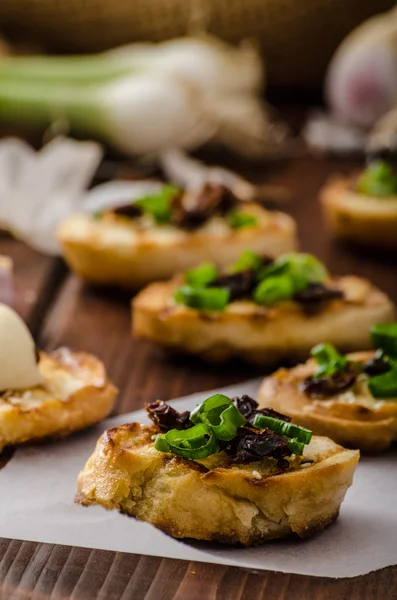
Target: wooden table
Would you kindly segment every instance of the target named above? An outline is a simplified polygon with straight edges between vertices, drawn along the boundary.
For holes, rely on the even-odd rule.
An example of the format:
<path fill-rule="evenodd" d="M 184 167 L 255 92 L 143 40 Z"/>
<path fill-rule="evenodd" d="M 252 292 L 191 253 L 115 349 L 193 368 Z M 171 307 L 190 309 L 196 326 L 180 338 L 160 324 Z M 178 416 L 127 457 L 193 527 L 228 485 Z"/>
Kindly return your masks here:
<path fill-rule="evenodd" d="M 359 578 L 334 580 L 268 572 L 250 572 L 243 569 L 135 555 L 1 539 L 0 544 L 0 600 L 43 599 L 160 600 L 235 600 L 240 599 L 343 600 L 391 600 L 397 597 L 397 567 L 385 569 Z M 74 276 L 69 274 L 60 260 L 42 256 L 13 240 L 3 238 L 0 242 L 0 251 L 11 255 L 15 260 L 16 274 L 24 300 L 24 314 L 41 347 L 49 350 L 65 345 L 95 353 L 105 362 L 111 378 L 121 390 L 114 413 L 125 413 L 143 406 L 144 402 L 159 398 L 166 399 L 247 379 L 261 372 L 247 367 L 211 367 L 193 359 L 169 359 L 166 353 L 145 342 L 131 339 L 128 296 L 121 294 L 90 290 Z M 336 170 L 347 172 L 354 164 L 300 157 L 269 167 L 250 168 L 250 174 L 255 180 L 282 183 L 291 189 L 294 197 L 287 209 L 298 220 L 302 249 L 318 254 L 336 274 L 355 273 L 371 278 L 397 301 L 397 280 L 394 262 L 350 250 L 331 241 L 324 231 L 316 198 L 318 190 L 328 174 Z"/>

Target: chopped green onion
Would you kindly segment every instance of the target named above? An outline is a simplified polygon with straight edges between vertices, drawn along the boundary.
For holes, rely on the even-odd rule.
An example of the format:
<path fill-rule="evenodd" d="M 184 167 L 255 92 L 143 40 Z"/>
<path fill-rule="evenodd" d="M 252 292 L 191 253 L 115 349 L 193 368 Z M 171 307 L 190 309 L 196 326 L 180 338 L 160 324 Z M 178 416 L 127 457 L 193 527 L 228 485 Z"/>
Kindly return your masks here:
<path fill-rule="evenodd" d="M 229 397 L 220 394 L 216 394 L 206 400 L 190 413 L 190 420 L 194 423 L 202 422 L 210 427 L 218 440 L 229 441 L 236 436 L 238 428 L 246 423 L 246 420 L 234 405 Z"/>
<path fill-rule="evenodd" d="M 368 383 L 368 387 L 370 391 L 375 398 L 397 398 L 397 365 L 394 364 L 391 369 L 387 372 L 383 374 L 375 376 L 369 378 Z"/>
<path fill-rule="evenodd" d="M 188 284 L 192 286 L 199 287 L 205 287 L 215 281 L 218 276 L 218 269 L 214 264 L 210 263 L 205 263 L 194 269 L 190 270 L 185 273 L 185 279 Z"/>
<path fill-rule="evenodd" d="M 247 270 L 251 269 L 257 271 L 262 265 L 262 261 L 259 255 L 254 252 L 250 250 L 245 250 L 241 255 L 237 261 L 233 264 L 230 270 L 231 273 L 236 273 Z"/>
<path fill-rule="evenodd" d="M 183 430 L 172 429 L 165 434 L 158 434 L 154 443 L 154 447 L 159 451 L 164 452 L 171 452 L 181 457 L 194 460 L 204 458 L 219 451 L 219 447 L 212 429 L 204 424 L 200 423 L 189 429 Z"/>
<path fill-rule="evenodd" d="M 397 175 L 391 166 L 387 163 L 383 161 L 374 161 L 364 170 L 357 180 L 356 191 L 361 194 L 369 196 L 385 197 L 397 194 Z"/>
<path fill-rule="evenodd" d="M 212 288 L 200 288 L 184 285 L 177 289 L 174 294 L 174 298 L 177 303 L 200 310 L 206 310 L 223 311 L 229 302 L 230 296 L 230 291 L 226 289 L 214 287 Z"/>
<path fill-rule="evenodd" d="M 196 408 L 191 411 L 190 415 L 190 419 L 192 423 L 197 423 L 201 422 L 201 414 L 223 406 L 231 404 L 232 400 L 228 396 L 221 394 L 215 394 L 208 398 L 200 404 L 196 406 Z"/>
<path fill-rule="evenodd" d="M 245 227 L 249 227 L 256 226 L 258 222 L 258 218 L 254 215 L 238 211 L 231 211 L 227 216 L 227 220 L 230 226 L 234 229 L 240 229 Z"/>
<path fill-rule="evenodd" d="M 311 350 L 311 356 L 316 360 L 318 367 L 314 375 L 315 378 L 331 376 L 338 371 L 346 368 L 348 361 L 344 356 L 340 354 L 332 344 L 325 343 L 323 344 L 319 344 Z"/>
<path fill-rule="evenodd" d="M 392 324 L 384 324 L 376 325 L 371 328 L 371 342 L 374 347 L 382 350 L 388 355 L 393 358 L 397 358 L 397 322 Z"/>
<path fill-rule="evenodd" d="M 135 204 L 144 212 L 151 215 L 158 224 L 168 223 L 171 218 L 171 202 L 174 196 L 179 192 L 179 188 L 171 184 L 167 184 L 156 194 L 150 195 L 137 200 Z"/>
<path fill-rule="evenodd" d="M 295 438 L 294 438 L 290 440 L 288 444 L 289 448 L 294 454 L 301 455 L 303 454 L 305 443 L 301 442 Z"/>
<path fill-rule="evenodd" d="M 269 305 L 284 300 L 290 299 L 294 293 L 294 287 L 291 278 L 287 276 L 275 276 L 273 277 L 268 277 L 259 283 L 254 292 L 254 299 L 258 304 Z"/>
<path fill-rule="evenodd" d="M 294 292 L 302 290 L 311 282 L 320 282 L 324 280 L 328 277 L 328 272 L 322 263 L 312 255 L 303 253 L 287 253 L 277 259 L 263 270 L 262 277 L 277 276 L 288 276 L 292 279 L 294 286 Z"/>
<path fill-rule="evenodd" d="M 282 420 L 260 414 L 256 414 L 253 423 L 254 427 L 262 429 L 266 428 L 270 429 L 274 432 L 289 438 L 295 438 L 300 442 L 307 444 L 309 443 L 312 437 L 312 431 L 292 423 L 286 422 Z"/>

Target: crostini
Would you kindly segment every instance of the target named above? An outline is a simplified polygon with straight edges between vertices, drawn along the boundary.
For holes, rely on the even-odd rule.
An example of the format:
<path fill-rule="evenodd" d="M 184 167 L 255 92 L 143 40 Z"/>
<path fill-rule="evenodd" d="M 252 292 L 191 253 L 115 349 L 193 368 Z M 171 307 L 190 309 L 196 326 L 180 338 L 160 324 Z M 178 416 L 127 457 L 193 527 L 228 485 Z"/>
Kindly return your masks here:
<path fill-rule="evenodd" d="M 65 259 L 73 271 L 93 284 L 116 285 L 131 289 L 137 289 L 153 281 L 168 278 L 203 261 L 215 260 L 220 266 L 237 258 L 244 248 L 248 248 L 274 257 L 296 248 L 296 228 L 294 220 L 285 213 L 268 210 L 255 201 L 241 200 L 230 190 L 222 185 L 210 183 L 198 191 L 183 191 L 174 186 L 166 185 L 159 193 L 96 215 L 83 214 L 72 216 L 60 225 L 58 236 Z"/>
<path fill-rule="evenodd" d="M 394 306 L 390 299 L 368 281 L 352 276 L 331 278 L 322 264 L 311 255 L 295 253 L 286 254 L 275 260 L 261 257 L 249 251 L 242 254 L 239 260 L 225 272 L 213 264 L 208 263 L 165 282 L 153 283 L 139 293 L 132 302 L 133 334 L 170 348 L 196 354 L 211 361 L 224 361 L 233 357 L 260 364 L 276 364 L 283 359 L 299 360 L 307 357 L 312 346 L 326 338 L 345 351 L 370 348 L 369 327 L 376 323 L 391 322 L 395 315 Z"/>
<path fill-rule="evenodd" d="M 110 412 L 117 390 L 109 381 L 102 363 L 92 355 L 63 348 L 51 353 L 38 353 L 28 328 L 14 311 L 5 305 L 0 305 L 0 335 L 2 342 L 0 349 L 0 359 L 2 366 L 0 377 L 0 450 L 7 446 L 44 438 L 66 436 L 72 432 L 86 427 L 104 418 Z"/>
<path fill-rule="evenodd" d="M 349 177 L 335 177 L 326 184 L 320 193 L 320 200 L 326 222 L 333 234 L 338 237 L 372 247 L 393 252 L 397 251 L 397 175 L 387 163 L 378 161 L 370 164 L 368 168 L 360 174 Z"/>
<path fill-rule="evenodd" d="M 376 350 L 349 354 L 345 356 L 339 354 L 331 344 L 320 344 L 312 350 L 313 357 L 306 363 L 291 369 L 280 369 L 273 375 L 265 379 L 259 391 L 258 399 L 261 406 L 270 406 L 287 414 L 298 424 L 312 429 L 316 434 L 328 436 L 336 442 L 369 453 L 381 452 L 388 448 L 397 438 L 397 324 L 376 326 L 372 328 L 372 339 Z"/>
<path fill-rule="evenodd" d="M 153 425 L 130 423 L 106 431 L 98 441 L 95 449 L 78 478 L 76 501 L 86 506 L 98 504 L 108 509 L 114 509 L 150 523 L 176 538 L 190 538 L 249 546 L 293 534 L 306 537 L 324 528 L 337 518 L 341 503 L 351 483 L 359 456 L 359 451 L 346 450 L 326 438 L 312 436 L 311 432 L 290 423 L 288 417 L 271 410 L 257 410 L 258 404 L 248 396 L 232 399 L 217 393 L 190 412 L 179 413 L 161 400 L 146 406 Z"/>

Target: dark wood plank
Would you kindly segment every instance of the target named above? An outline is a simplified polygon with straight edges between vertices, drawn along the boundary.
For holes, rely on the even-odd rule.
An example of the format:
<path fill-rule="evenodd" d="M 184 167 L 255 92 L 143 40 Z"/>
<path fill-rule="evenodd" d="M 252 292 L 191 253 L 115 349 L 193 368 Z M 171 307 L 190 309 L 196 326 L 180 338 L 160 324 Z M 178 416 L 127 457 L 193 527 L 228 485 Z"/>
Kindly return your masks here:
<path fill-rule="evenodd" d="M 4 540 L 0 542 L 0 576 L 2 597 L 17 599 L 28 598 L 61 600 L 61 598 L 115 600 L 199 599 L 206 598 L 233 600 L 244 598 L 251 600 L 266 598 L 297 600 L 308 598 L 315 600 L 341 599 L 390 600 L 394 599 L 397 580 L 397 568 L 390 568 L 360 578 L 333 580 L 267 572 L 252 573 L 242 569 L 115 553 L 16 542 Z M 111 377 L 121 390 L 116 412 L 123 413 L 132 410 L 157 397 L 165 399 L 238 381 L 255 375 L 260 371 L 241 365 L 210 367 L 195 359 L 175 359 L 148 343 L 130 339 L 129 296 L 110 291 L 106 292 L 90 289 L 72 275 L 61 281 L 58 274 L 57 286 L 51 288 L 59 291 L 52 306 L 40 331 L 39 342 L 48 350 L 63 344 L 97 353 L 104 361 Z M 380 258 L 364 255 L 334 242 L 325 235 L 316 198 L 320 187 L 330 172 L 350 169 L 355 162 L 327 161 L 301 157 L 265 170 L 250 169 L 250 176 L 259 181 L 270 181 L 287 185 L 293 191 L 293 199 L 288 209 L 299 221 L 302 249 L 314 252 L 327 263 L 335 273 L 354 272 L 371 278 L 397 301 L 397 284 L 393 262 Z"/>

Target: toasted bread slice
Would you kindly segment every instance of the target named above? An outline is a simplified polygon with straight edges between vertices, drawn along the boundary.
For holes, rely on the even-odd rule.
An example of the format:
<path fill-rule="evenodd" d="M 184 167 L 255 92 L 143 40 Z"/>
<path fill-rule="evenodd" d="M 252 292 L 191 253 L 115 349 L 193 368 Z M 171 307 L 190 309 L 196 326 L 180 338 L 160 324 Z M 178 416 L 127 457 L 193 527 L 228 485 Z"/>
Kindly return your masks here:
<path fill-rule="evenodd" d="M 10 390 L 3 392 L 0 396 L 0 448 L 42 438 L 64 436 L 97 422 L 106 417 L 112 406 L 117 390 L 107 378 L 103 364 L 94 356 L 81 352 L 75 352 L 62 348 L 50 354 L 41 353 L 38 367 L 43 377 L 43 384 L 34 388 L 16 391 Z"/>
<path fill-rule="evenodd" d="M 392 322 L 394 318 L 394 306 L 388 297 L 369 282 L 357 277 L 348 276 L 332 280 L 332 286 L 344 292 L 344 298 L 330 301 L 314 315 L 307 315 L 297 302 L 285 301 L 268 308 L 261 307 L 251 301 L 236 301 L 229 304 L 223 312 L 205 312 L 175 304 L 172 294 L 181 282 L 179 278 L 163 283 L 155 283 L 140 292 L 133 301 L 133 335 L 148 339 L 167 347 L 196 354 L 211 361 L 222 361 L 235 357 L 259 364 L 275 364 L 284 358 L 305 359 L 315 344 L 325 339 L 335 344 L 342 350 L 364 349 L 370 346 L 369 329 L 373 324 Z"/>
<path fill-rule="evenodd" d="M 116 509 L 138 519 L 151 523 L 176 538 L 188 538 L 251 545 L 295 533 L 302 537 L 308 536 L 330 524 L 338 515 L 341 503 L 352 480 L 359 455 L 357 451 L 345 450 L 326 438 L 314 437 L 305 450 L 304 458 L 291 462 L 288 470 L 282 472 L 273 458 L 247 464 L 233 464 L 224 451 L 199 461 L 186 460 L 171 454 L 159 452 L 153 446 L 152 437 L 158 431 L 155 427 L 132 423 L 106 431 L 99 440 L 95 449 L 79 476 L 76 500 L 84 505 L 99 504 L 108 509 Z"/>
<path fill-rule="evenodd" d="M 214 261 L 221 267 L 237 259 L 243 250 L 248 248 L 260 254 L 275 257 L 296 248 L 296 228 L 294 220 L 285 213 L 269 211 L 257 204 L 247 203 L 243 211 L 257 217 L 258 225 L 233 230 L 222 217 L 213 217 L 207 221 L 205 225 L 193 231 L 186 231 L 170 225 L 154 226 L 140 229 L 131 219 L 116 215 L 108 215 L 98 220 L 88 215 L 76 215 L 66 220 L 59 229 L 59 238 L 65 258 L 72 270 L 85 279 L 95 284 L 116 285 L 131 289 L 137 289 L 153 281 L 169 278 L 176 273 L 193 267 L 201 262 Z"/>
<path fill-rule="evenodd" d="M 373 398 L 364 382 L 357 382 L 351 389 L 326 399 L 312 399 L 301 388 L 301 383 L 315 372 L 316 362 L 311 359 L 305 363 L 291 369 L 280 369 L 273 375 L 264 379 L 258 394 L 259 407 L 271 407 L 292 417 L 293 421 L 300 425 L 308 428 L 318 435 L 326 435 L 338 443 L 350 447 L 358 448 L 364 452 L 373 453 L 384 451 L 397 437 L 397 398 L 384 401 Z M 349 354 L 348 358 L 354 361 L 363 363 L 374 356 L 374 351 Z"/>
<path fill-rule="evenodd" d="M 326 184 L 320 193 L 320 198 L 326 222 L 333 233 L 338 237 L 372 247 L 395 252 L 397 248 L 397 196 L 377 198 L 356 193 L 352 186 L 353 178 L 336 177 Z"/>

